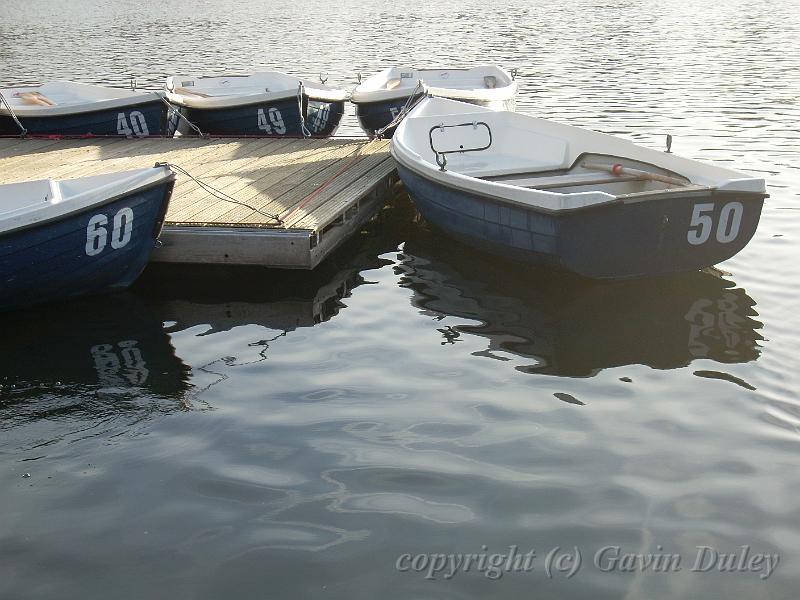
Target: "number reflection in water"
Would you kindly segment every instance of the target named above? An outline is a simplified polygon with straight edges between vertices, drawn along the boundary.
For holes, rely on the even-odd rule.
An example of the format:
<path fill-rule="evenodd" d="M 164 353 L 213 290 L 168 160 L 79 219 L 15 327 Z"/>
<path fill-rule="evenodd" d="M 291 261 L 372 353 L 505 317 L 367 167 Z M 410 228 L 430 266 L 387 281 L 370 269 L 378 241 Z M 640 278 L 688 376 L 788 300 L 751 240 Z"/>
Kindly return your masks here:
<path fill-rule="evenodd" d="M 0 327 L 4 333 L 4 342 L 0 347 L 0 426 L 10 436 L 25 438 L 32 435 L 25 425 L 38 430 L 34 440 L 70 438 L 78 432 L 100 427 L 106 436 L 126 432 L 132 424 L 149 417 L 186 408 L 186 394 L 189 387 L 189 368 L 177 357 L 158 317 L 138 298 L 130 293 L 110 296 L 0 315 Z"/>
<path fill-rule="evenodd" d="M 661 370 L 685 366 L 697 359 L 710 359 L 722 363 L 748 362 L 758 358 L 761 323 L 756 319 L 755 302 L 745 291 L 713 270 L 669 277 L 617 282 L 594 282 L 561 273 L 497 260 L 454 242 L 440 243 L 433 231 L 407 243 L 399 257 L 398 269 L 402 275 L 402 283 L 414 291 L 412 302 L 436 319 L 450 315 L 480 321 L 478 325 L 459 325 L 442 331 L 442 344 L 464 334 L 486 338 L 485 357 L 503 359 L 507 354 L 529 359 L 516 367 L 524 372 L 587 377 L 605 368 L 641 363 Z"/>

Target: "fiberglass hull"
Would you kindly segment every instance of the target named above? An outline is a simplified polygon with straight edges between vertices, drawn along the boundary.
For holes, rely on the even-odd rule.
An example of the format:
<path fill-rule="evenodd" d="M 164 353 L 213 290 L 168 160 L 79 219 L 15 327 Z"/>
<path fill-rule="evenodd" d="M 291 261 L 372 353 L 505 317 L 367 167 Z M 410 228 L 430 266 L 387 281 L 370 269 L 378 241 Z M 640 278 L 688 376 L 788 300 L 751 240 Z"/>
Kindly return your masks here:
<path fill-rule="evenodd" d="M 370 137 L 374 137 L 377 131 L 389 125 L 400 113 L 409 101 L 410 95 L 389 100 L 370 102 L 355 103 L 355 114 L 363 131 Z M 463 100 L 464 102 L 496 110 L 515 110 L 515 97 L 504 100 L 483 101 L 479 100 Z M 393 127 L 383 132 L 381 137 L 387 139 L 392 138 L 397 127 Z M 419 93 L 410 104 L 423 96 Z"/>
<path fill-rule="evenodd" d="M 28 134 L 37 135 L 81 136 L 113 136 L 136 137 L 172 135 L 169 114 L 170 108 L 161 100 L 147 102 L 109 108 L 99 108 L 65 114 L 43 115 L 18 117 Z M 0 135 L 19 135 L 23 132 L 10 115 L 0 114 Z"/>
<path fill-rule="evenodd" d="M 68 215 L 50 221 L 0 235 L 0 310 L 42 304 L 84 295 L 128 287 L 141 273 L 148 261 L 162 227 L 175 179 L 170 178 L 161 182 L 137 189 Z"/>
<path fill-rule="evenodd" d="M 252 103 L 216 108 L 203 108 L 188 106 L 180 106 L 181 113 L 204 134 L 227 136 L 303 137 L 300 108 L 296 96 L 284 99 L 267 102 Z M 334 134 L 338 127 L 344 112 L 344 101 L 328 101 L 309 98 L 303 103 L 307 107 L 304 114 L 306 128 L 313 137 L 328 137 Z M 177 130 L 183 135 L 191 135 L 196 133 L 182 118 Z"/>
<path fill-rule="evenodd" d="M 731 257 L 744 248 L 756 231 L 765 194 L 706 190 L 677 192 L 672 191 L 634 202 L 620 200 L 572 210 L 550 211 L 516 204 L 443 185 L 423 177 L 402 165 L 397 165 L 400 175 L 419 211 L 427 221 L 464 242 L 480 249 L 512 259 L 570 271 L 592 279 L 619 279 L 693 271 L 717 264 Z"/>

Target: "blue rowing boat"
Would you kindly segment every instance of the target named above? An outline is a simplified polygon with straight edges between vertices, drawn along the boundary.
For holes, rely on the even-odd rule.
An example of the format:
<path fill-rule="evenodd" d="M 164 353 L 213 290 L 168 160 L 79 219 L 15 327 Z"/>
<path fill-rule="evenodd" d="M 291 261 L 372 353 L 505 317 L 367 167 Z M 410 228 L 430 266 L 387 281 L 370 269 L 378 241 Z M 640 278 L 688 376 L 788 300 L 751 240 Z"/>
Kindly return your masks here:
<path fill-rule="evenodd" d="M 122 136 L 127 138 L 165 135 L 172 135 L 169 113 L 171 109 L 163 96 L 156 92 L 138 91 L 69 82 L 52 82 L 36 86 L 26 86 L 0 89 L 0 135 L 18 135 L 23 134 L 71 136 Z"/>
<path fill-rule="evenodd" d="M 766 181 L 728 169 L 645 148 L 613 136 L 509 112 L 500 112 L 439 98 L 425 98 L 400 124 L 390 146 L 400 175 L 421 214 L 434 225 L 476 247 L 517 260 L 568 270 L 589 278 L 618 279 L 698 270 L 725 261 L 745 247 L 756 231 L 766 193 Z"/>
<path fill-rule="evenodd" d="M 283 137 L 327 137 L 334 134 L 344 113 L 347 92 L 278 72 L 262 72 L 249 75 L 235 75 L 209 77 L 171 76 L 166 83 L 167 97 L 170 103 L 177 107 L 184 118 L 178 124 L 177 132 L 184 136 L 200 133 L 214 135 Z"/>
<path fill-rule="evenodd" d="M 61 181 L 45 180 L 0 185 L 0 310 L 41 304 L 89 294 L 128 287 L 142 272 L 159 236 L 174 183 L 174 175 L 168 167 L 159 167 Z"/>
<path fill-rule="evenodd" d="M 419 69 L 396 67 L 383 70 L 360 83 L 353 92 L 351 99 L 356 108 L 356 115 L 364 132 L 371 137 L 378 133 L 385 138 L 391 137 L 395 130 L 394 125 L 409 106 L 424 95 L 429 95 L 456 100 L 490 108 L 494 110 L 514 110 L 518 88 L 516 80 L 510 72 L 493 65 L 485 65 L 466 69 Z"/>

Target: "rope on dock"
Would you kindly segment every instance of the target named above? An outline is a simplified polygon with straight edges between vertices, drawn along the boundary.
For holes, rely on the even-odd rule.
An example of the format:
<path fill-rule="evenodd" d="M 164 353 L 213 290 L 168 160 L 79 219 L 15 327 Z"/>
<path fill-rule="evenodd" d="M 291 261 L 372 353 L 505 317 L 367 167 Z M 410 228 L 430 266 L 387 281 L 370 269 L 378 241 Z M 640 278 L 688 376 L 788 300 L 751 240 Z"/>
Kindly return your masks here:
<path fill-rule="evenodd" d="M 227 194 L 215 188 L 209 184 L 200 180 L 181 167 L 172 163 L 164 162 L 158 162 L 155 166 L 161 166 L 169 168 L 188 177 L 200 186 L 205 191 L 212 196 L 220 200 L 238 205 L 249 209 L 257 213 L 274 221 L 276 225 L 282 225 L 284 222 L 280 216 L 271 214 L 263 211 L 251 205 L 233 198 Z"/>
<path fill-rule="evenodd" d="M 281 223 L 288 222 L 289 217 L 298 211 L 304 208 L 316 197 L 354 164 L 363 157 L 363 151 L 375 142 L 380 141 L 379 138 L 374 138 L 362 146 L 360 146 L 347 162 L 332 176 L 316 189 L 308 195 L 295 206 L 288 209 L 278 216 Z"/>

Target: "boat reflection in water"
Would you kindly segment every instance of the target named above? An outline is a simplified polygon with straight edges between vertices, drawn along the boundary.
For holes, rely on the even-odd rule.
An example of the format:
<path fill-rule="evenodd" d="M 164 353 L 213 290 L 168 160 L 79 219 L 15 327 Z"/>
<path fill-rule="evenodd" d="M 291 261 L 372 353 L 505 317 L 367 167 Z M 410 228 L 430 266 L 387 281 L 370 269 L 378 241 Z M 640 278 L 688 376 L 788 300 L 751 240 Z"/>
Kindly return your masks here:
<path fill-rule="evenodd" d="M 485 337 L 489 347 L 480 354 L 500 360 L 510 355 L 533 359 L 530 365 L 516 367 L 523 372 L 589 377 L 606 368 L 639 363 L 663 370 L 689 365 L 694 359 L 711 359 L 724 364 L 754 361 L 759 355 L 760 327 L 753 299 L 717 272 L 698 272 L 659 278 L 613 282 L 593 282 L 570 275 L 497 260 L 450 241 L 445 249 L 430 236 L 421 236 L 405 245 L 399 268 L 404 272 L 403 284 L 414 290 L 413 303 L 435 318 L 454 316 L 480 321 L 475 325 L 459 325 L 442 330 L 445 344 L 463 334 Z"/>
<path fill-rule="evenodd" d="M 133 293 L 120 293 L 1 315 L 0 322 L 4 339 L 0 349 L 0 422 L 7 427 L 38 421 L 51 423 L 74 419 L 84 428 L 99 423 L 139 421 L 152 415 L 168 413 L 185 408 L 190 370 L 176 355 L 160 319 Z M 56 438 L 68 433 L 57 428 L 52 433 Z"/>

